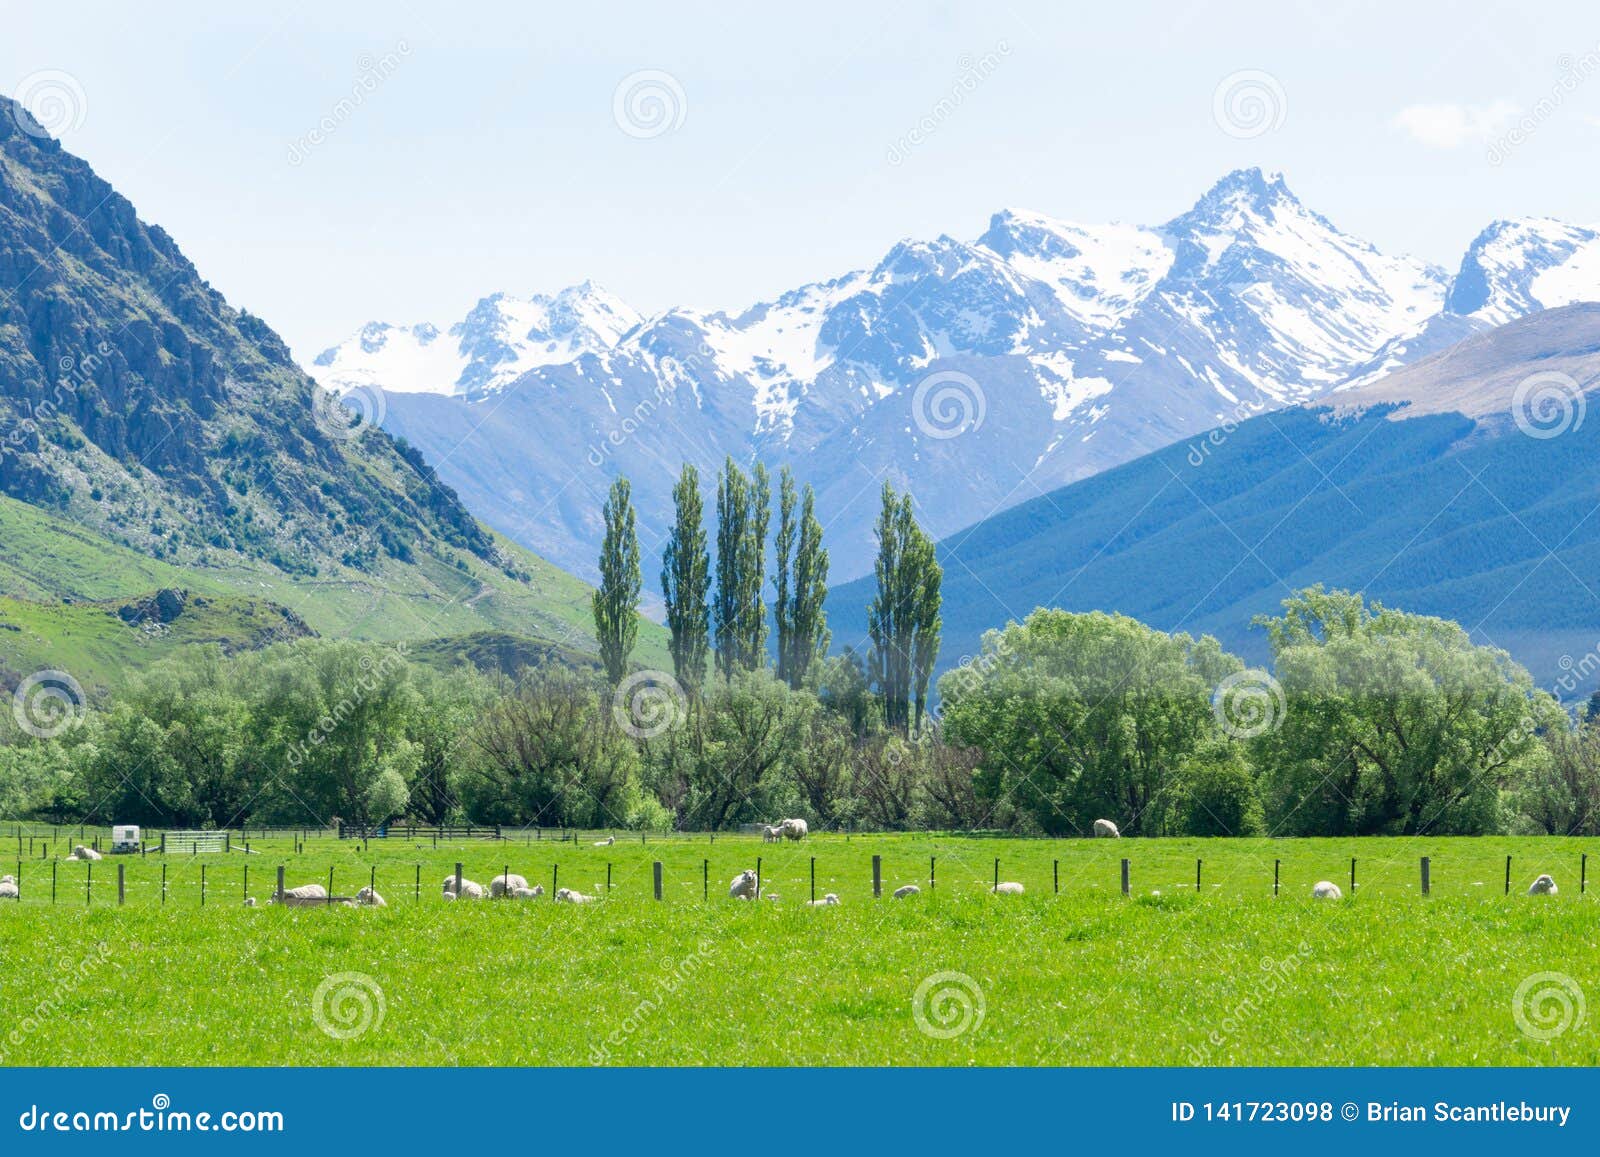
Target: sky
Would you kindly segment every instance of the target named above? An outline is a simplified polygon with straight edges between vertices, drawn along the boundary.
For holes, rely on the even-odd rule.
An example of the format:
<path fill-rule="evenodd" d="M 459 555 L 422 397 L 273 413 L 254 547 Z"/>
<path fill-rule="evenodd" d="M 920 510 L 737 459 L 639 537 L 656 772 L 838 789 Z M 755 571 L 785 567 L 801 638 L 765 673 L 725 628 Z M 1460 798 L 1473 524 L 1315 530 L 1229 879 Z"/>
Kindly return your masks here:
<path fill-rule="evenodd" d="M 1600 223 L 1600 13 L 1591 2 L 1492 6 L 1461 3 L 969 3 L 642 4 L 277 3 L 233 11 L 213 3 L 37 5 L 5 0 L 0 90 L 19 98 L 180 245 L 214 286 L 276 327 L 303 361 L 371 321 L 452 323 L 488 292 L 547 293 L 592 278 L 647 314 L 676 305 L 734 310 L 801 284 L 873 264 L 901 237 L 976 237 L 999 208 L 1023 207 L 1068 220 L 1158 223 L 1183 211 L 1223 173 L 1250 164 L 1281 172 L 1304 203 L 1388 252 L 1417 254 L 1453 270 L 1471 239 L 1494 218 L 1541 215 Z"/>

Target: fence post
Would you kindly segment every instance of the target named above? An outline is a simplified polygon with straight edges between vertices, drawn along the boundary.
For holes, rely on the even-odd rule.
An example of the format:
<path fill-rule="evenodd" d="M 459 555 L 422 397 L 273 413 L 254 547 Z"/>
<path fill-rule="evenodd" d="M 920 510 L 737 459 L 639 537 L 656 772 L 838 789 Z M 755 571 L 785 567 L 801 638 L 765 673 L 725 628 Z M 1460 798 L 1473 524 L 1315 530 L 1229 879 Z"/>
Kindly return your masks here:
<path fill-rule="evenodd" d="M 1121 859 L 1121 886 L 1122 894 L 1126 896 L 1130 894 L 1130 861 L 1126 858 Z"/>
<path fill-rule="evenodd" d="M 1276 897 L 1279 893 L 1279 880 L 1281 860 L 1275 859 L 1274 864 L 1274 872 L 1273 895 Z"/>
<path fill-rule="evenodd" d="M 202 863 L 201 868 L 200 891 L 200 906 L 204 907 L 206 899 L 206 865 Z"/>
<path fill-rule="evenodd" d="M 242 890 L 244 899 L 248 900 L 249 896 L 249 885 L 248 878 L 249 866 L 247 861 L 243 867 L 243 881 Z"/>
<path fill-rule="evenodd" d="M 1351 861 L 1350 880 L 1350 890 L 1352 897 L 1356 889 L 1356 857 L 1352 857 Z"/>
<path fill-rule="evenodd" d="M 163 830 L 161 837 L 160 851 L 164 855 L 166 852 L 166 845 L 167 833 Z"/>
<path fill-rule="evenodd" d="M 1509 896 L 1509 891 L 1511 879 L 1511 874 L 1512 856 L 1508 854 L 1506 857 L 1505 872 L 1505 885 L 1504 883 L 1505 894 Z"/>
<path fill-rule="evenodd" d="M 163 859 L 162 866 L 161 899 L 162 906 L 164 906 L 167 896 L 167 862 Z M 280 870 L 280 893 L 281 891 L 281 868 Z"/>
<path fill-rule="evenodd" d="M 656 900 L 659 901 L 663 899 L 663 865 L 661 861 L 654 861 L 653 866 L 653 872 L 654 894 Z"/>
<path fill-rule="evenodd" d="M 1053 860 L 1053 894 L 1059 894 L 1059 860 Z"/>
<path fill-rule="evenodd" d="M 810 859 L 810 900 L 814 903 L 816 898 L 815 889 L 815 858 L 813 855 Z"/>
<path fill-rule="evenodd" d="M 420 871 L 421 867 L 420 862 L 415 865 L 414 900 L 420 904 Z"/>
<path fill-rule="evenodd" d="M 1430 870 L 1430 858 L 1427 856 L 1422 856 L 1420 861 L 1421 883 L 1421 891 L 1423 895 L 1428 895 L 1431 889 Z"/>
<path fill-rule="evenodd" d="M 759 901 L 761 892 L 761 880 L 762 858 L 758 855 L 756 867 L 756 887 L 755 898 Z"/>
<path fill-rule="evenodd" d="M 1202 885 L 1202 860 L 1197 857 L 1196 866 L 1196 888 L 1198 894 L 1201 891 Z"/>
<path fill-rule="evenodd" d="M 708 900 L 709 896 L 709 863 L 708 859 L 703 859 L 703 900 Z"/>
<path fill-rule="evenodd" d="M 455 867 L 455 884 L 454 893 L 458 901 L 461 897 L 461 893 L 463 876 L 463 866 L 461 862 L 456 862 Z"/>
<path fill-rule="evenodd" d="M 994 861 L 994 870 L 992 891 L 997 893 L 1000 870 L 1000 860 L 997 856 Z"/>
<path fill-rule="evenodd" d="M 376 868 L 373 864 L 370 868 L 369 885 L 369 890 L 374 903 L 376 897 L 375 878 Z"/>
<path fill-rule="evenodd" d="M 930 855 L 930 892 L 934 891 L 936 886 L 936 857 Z"/>
<path fill-rule="evenodd" d="M 282 904 L 285 889 L 285 867 L 281 865 L 277 867 L 276 877 L 275 902 Z M 165 893 L 165 879 L 163 875 L 163 896 Z"/>
<path fill-rule="evenodd" d="M 558 863 L 552 865 L 552 886 L 551 891 L 552 899 L 554 899 L 557 888 L 559 868 Z"/>
<path fill-rule="evenodd" d="M 881 855 L 873 854 L 872 859 L 873 892 L 874 898 L 881 898 Z"/>
<path fill-rule="evenodd" d="M 606 889 L 608 896 L 612 888 L 612 862 L 607 862 Z"/>
<path fill-rule="evenodd" d="M 119 862 L 118 867 L 118 905 L 121 906 L 125 903 L 125 866 Z"/>
<path fill-rule="evenodd" d="M 57 873 L 58 861 L 52 861 L 51 905 L 56 904 L 57 884 Z M 20 898 L 20 887 L 19 889 L 19 900 Z"/>
<path fill-rule="evenodd" d="M 86 882 L 86 906 L 92 905 L 92 861 L 87 863 Z"/>
<path fill-rule="evenodd" d="M 334 868 L 330 864 L 327 891 L 327 906 L 332 906 L 333 901 L 334 883 Z"/>
<path fill-rule="evenodd" d="M 1587 853 L 1583 853 L 1581 858 L 1580 877 L 1580 894 L 1586 893 L 1586 887 Z"/>

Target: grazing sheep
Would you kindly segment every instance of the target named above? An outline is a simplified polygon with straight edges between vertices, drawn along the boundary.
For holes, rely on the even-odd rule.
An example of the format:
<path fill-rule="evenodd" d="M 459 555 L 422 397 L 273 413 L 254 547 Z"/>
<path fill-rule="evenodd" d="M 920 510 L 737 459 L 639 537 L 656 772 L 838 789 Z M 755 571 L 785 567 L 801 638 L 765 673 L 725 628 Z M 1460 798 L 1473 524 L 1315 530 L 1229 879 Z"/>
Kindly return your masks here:
<path fill-rule="evenodd" d="M 1549 874 L 1542 874 L 1533 881 L 1528 890 L 1527 894 L 1531 896 L 1536 895 L 1556 895 L 1558 891 L 1557 885 Z"/>
<path fill-rule="evenodd" d="M 605 847 L 614 845 L 616 838 L 612 835 L 595 842 L 592 846 L 599 847 Z"/>
<path fill-rule="evenodd" d="M 557 902 L 580 904 L 593 902 L 594 897 L 566 888 L 559 888 L 553 899 Z"/>
<path fill-rule="evenodd" d="M 757 896 L 758 878 L 754 870 L 747 869 L 731 881 L 729 892 L 729 898 L 751 900 Z"/>
<path fill-rule="evenodd" d="M 506 873 L 495 877 L 490 881 L 489 890 L 491 898 L 501 898 L 513 889 L 520 888 L 524 889 L 528 888 L 528 882 L 523 876 L 513 873 Z"/>
<path fill-rule="evenodd" d="M 359 890 L 355 897 L 355 902 L 358 906 L 387 907 L 385 900 L 372 887 L 367 886 Z"/>
<path fill-rule="evenodd" d="M 1337 884 L 1327 881 L 1319 881 L 1313 886 L 1312 897 L 1319 899 L 1330 899 L 1335 900 L 1342 899 L 1342 891 Z"/>
<path fill-rule="evenodd" d="M 921 890 L 919 886 L 914 884 L 908 884 L 897 889 L 892 894 L 894 899 L 902 899 L 917 895 L 919 895 Z"/>
<path fill-rule="evenodd" d="M 782 820 L 777 826 L 781 837 L 793 841 L 803 840 L 808 834 L 808 826 L 806 820 L 795 818 Z"/>
<path fill-rule="evenodd" d="M 779 827 L 769 825 L 763 827 L 762 832 L 763 842 L 770 843 L 777 843 L 782 837 Z"/>
<path fill-rule="evenodd" d="M 1093 832 L 1095 837 L 1120 838 L 1120 831 L 1115 823 L 1106 819 L 1096 819 L 1093 823 Z"/>
<path fill-rule="evenodd" d="M 322 885 L 314 883 L 285 889 L 280 896 L 274 896 L 273 902 L 280 903 L 286 907 L 299 907 L 326 906 L 328 902 L 328 893 Z"/>
<path fill-rule="evenodd" d="M 993 890 L 996 895 L 1020 895 L 1024 894 L 1024 886 L 1018 882 L 1002 882 L 995 886 Z"/>
<path fill-rule="evenodd" d="M 93 849 L 82 845 L 75 845 L 68 858 L 83 861 L 98 861 L 103 858 L 101 854 Z"/>
<path fill-rule="evenodd" d="M 806 906 L 817 907 L 825 907 L 839 905 L 840 901 L 837 895 L 833 893 L 826 893 L 822 899 L 818 900 L 808 901 Z"/>
<path fill-rule="evenodd" d="M 508 894 L 510 899 L 523 900 L 535 899 L 543 895 L 544 891 L 541 884 L 530 887 L 513 887 Z"/>

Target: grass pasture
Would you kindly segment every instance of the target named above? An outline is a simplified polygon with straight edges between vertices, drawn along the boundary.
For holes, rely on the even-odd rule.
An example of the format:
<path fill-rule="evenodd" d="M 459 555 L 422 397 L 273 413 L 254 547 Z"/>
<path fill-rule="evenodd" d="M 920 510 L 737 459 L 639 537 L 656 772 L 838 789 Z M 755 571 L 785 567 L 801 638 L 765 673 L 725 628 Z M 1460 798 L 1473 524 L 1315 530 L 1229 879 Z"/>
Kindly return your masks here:
<path fill-rule="evenodd" d="M 94 865 L 92 902 L 85 902 L 86 864 L 60 862 L 52 906 L 49 861 L 24 860 L 22 902 L 0 904 L 0 1051 L 6 1064 L 923 1064 L 1419 1064 L 1600 1064 L 1600 1037 L 1583 999 L 1600 994 L 1600 909 L 1579 888 L 1580 856 L 1600 852 L 1600 841 L 1559 839 L 1026 841 L 873 835 L 772 846 L 748 837 L 627 839 L 599 848 L 580 842 L 478 842 L 447 846 L 313 839 L 299 856 L 290 841 L 252 842 L 252 852 L 168 858 L 166 903 L 161 903 L 161 857 L 108 858 Z M 376 876 L 387 910 L 244 908 L 244 882 L 263 905 L 282 862 L 290 885 L 329 880 L 346 895 Z M 535 903 L 444 903 L 439 885 L 457 861 L 481 884 L 508 865 L 548 891 Z M 726 901 L 728 879 L 757 860 L 776 905 Z M 1311 902 L 1311 883 L 1328 878 L 1348 889 L 1351 856 L 1357 857 L 1357 892 L 1340 903 Z M 548 902 L 555 871 L 561 885 L 604 896 L 600 904 L 572 907 Z M 841 896 L 838 908 L 806 910 L 812 856 L 818 888 Z M 1554 874 L 1562 894 L 1538 900 L 1520 894 L 1539 871 Z M 1025 897 L 990 896 L 995 856 Z M 884 899 L 872 900 L 872 855 L 882 856 Z M 1431 857 L 1432 895 L 1420 896 L 1418 858 Z M 652 862 L 663 862 L 665 900 L 652 899 Z M 1120 895 L 1120 858 L 1132 863 L 1132 896 Z M 896 903 L 888 892 L 916 882 L 923 895 Z M 117 864 L 127 873 L 126 906 L 117 907 Z M 15 859 L 0 842 L 0 871 L 16 873 Z M 1281 860 L 1281 896 L 1272 897 L 1273 860 Z M 1505 856 L 1512 856 L 1512 895 L 1504 895 Z M 710 902 L 701 899 L 704 862 L 709 861 Z"/>

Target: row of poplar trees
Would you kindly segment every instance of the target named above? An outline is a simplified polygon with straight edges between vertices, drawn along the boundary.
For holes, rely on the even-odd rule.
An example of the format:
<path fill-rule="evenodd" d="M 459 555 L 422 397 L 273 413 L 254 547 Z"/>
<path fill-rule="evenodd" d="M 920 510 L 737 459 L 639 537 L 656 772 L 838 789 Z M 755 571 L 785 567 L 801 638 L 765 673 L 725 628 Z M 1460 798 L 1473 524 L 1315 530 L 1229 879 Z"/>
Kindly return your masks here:
<path fill-rule="evenodd" d="M 673 490 L 674 522 L 663 553 L 661 581 L 674 675 L 689 696 L 699 695 L 713 655 L 717 673 L 726 677 L 767 665 L 769 624 L 765 599 L 767 539 L 771 518 L 771 475 L 759 460 L 748 475 L 729 456 L 716 482 L 715 582 L 698 469 L 686 463 Z M 903 733 L 921 728 L 940 642 L 941 569 L 932 542 L 915 521 L 911 497 L 885 484 L 878 523 L 877 594 L 868 609 L 869 679 L 883 698 L 885 724 Z M 777 677 L 797 690 L 828 651 L 830 639 L 825 610 L 829 562 L 810 484 L 799 490 L 787 466 L 779 475 L 778 525 L 774 541 L 773 610 Z M 592 599 L 601 659 L 613 684 L 622 681 L 636 639 L 641 582 L 640 555 L 629 481 L 617 478 L 605 503 L 599 586 Z"/>

